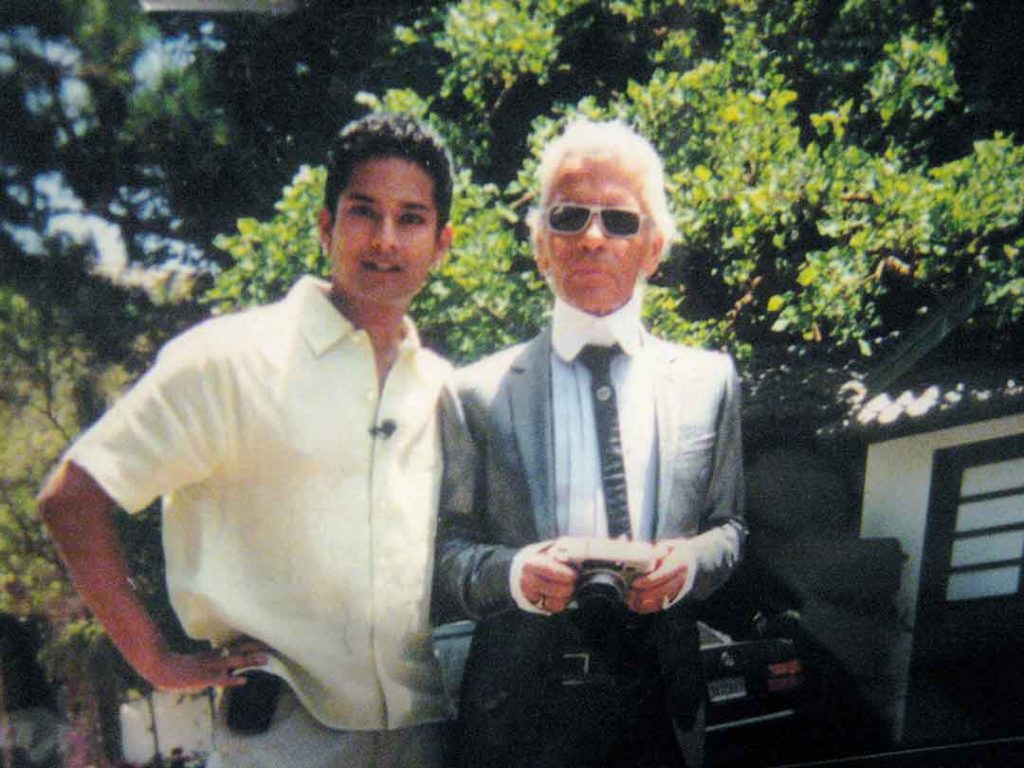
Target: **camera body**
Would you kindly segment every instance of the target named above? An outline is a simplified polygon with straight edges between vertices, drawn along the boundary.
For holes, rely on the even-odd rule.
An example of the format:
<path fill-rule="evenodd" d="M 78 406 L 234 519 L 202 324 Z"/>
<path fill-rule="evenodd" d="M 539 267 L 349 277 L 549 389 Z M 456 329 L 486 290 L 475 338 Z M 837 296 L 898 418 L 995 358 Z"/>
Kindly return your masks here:
<path fill-rule="evenodd" d="M 579 571 L 574 597 L 578 608 L 584 611 L 605 613 L 624 609 L 630 586 L 634 579 L 653 568 L 655 562 L 654 547 L 649 542 L 637 541 L 563 537 L 556 542 L 552 553 Z"/>

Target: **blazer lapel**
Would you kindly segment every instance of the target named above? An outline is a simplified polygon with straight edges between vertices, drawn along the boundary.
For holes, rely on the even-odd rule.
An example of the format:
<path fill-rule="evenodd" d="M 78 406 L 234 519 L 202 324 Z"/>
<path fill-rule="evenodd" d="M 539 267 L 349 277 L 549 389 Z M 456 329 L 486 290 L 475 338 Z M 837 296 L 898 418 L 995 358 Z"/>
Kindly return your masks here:
<path fill-rule="evenodd" d="M 651 355 L 651 369 L 653 374 L 658 464 L 656 511 L 656 538 L 662 538 L 671 515 L 675 473 L 672 466 L 673 458 L 677 456 L 682 388 L 677 377 L 673 376 L 673 366 L 677 353 L 673 345 L 665 343 L 645 332 L 644 347 Z"/>
<path fill-rule="evenodd" d="M 510 368 L 509 385 L 513 427 L 526 478 L 529 484 L 537 533 L 541 540 L 552 538 L 556 535 L 557 528 L 554 509 L 552 420 L 550 390 L 550 327 L 547 327 L 527 345 Z"/>

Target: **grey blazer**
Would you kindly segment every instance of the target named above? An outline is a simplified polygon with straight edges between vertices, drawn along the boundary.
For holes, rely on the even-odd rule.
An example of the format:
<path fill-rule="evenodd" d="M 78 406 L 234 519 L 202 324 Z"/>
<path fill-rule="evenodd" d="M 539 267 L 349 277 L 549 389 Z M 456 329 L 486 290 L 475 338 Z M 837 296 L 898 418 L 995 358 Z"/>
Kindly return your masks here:
<path fill-rule="evenodd" d="M 523 545 L 557 537 L 554 493 L 550 366 L 551 345 L 549 328 L 531 341 L 489 357 L 457 373 L 458 398 L 466 430 L 445 429 L 446 474 L 438 530 L 435 606 L 441 619 L 468 617 L 478 622 L 463 679 L 460 714 L 469 743 L 463 755 L 465 764 L 515 765 L 514 755 L 528 746 L 548 652 L 557 630 L 558 619 L 518 610 L 508 588 L 511 559 Z M 738 379 L 731 359 L 723 354 L 689 348 L 645 335 L 642 353 L 653 359 L 658 462 L 656 539 L 687 537 L 695 544 L 697 568 L 692 593 L 660 616 L 655 626 L 672 712 L 681 728 L 688 727 L 702 695 L 699 650 L 693 604 L 723 584 L 740 560 L 746 531 L 741 507 L 743 498 Z"/>

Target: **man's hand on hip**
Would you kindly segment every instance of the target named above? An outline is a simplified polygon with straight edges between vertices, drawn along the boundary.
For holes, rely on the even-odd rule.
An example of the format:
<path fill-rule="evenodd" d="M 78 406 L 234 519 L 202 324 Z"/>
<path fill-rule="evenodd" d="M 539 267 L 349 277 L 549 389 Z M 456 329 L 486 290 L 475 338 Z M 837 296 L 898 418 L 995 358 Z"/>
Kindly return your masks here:
<path fill-rule="evenodd" d="M 246 684 L 245 678 L 234 674 L 237 670 L 261 667 L 268 661 L 266 645 L 247 638 L 218 649 L 189 654 L 169 653 L 162 654 L 145 673 L 147 680 L 157 688 L 184 692 L 204 690 L 209 687 L 233 687 Z"/>

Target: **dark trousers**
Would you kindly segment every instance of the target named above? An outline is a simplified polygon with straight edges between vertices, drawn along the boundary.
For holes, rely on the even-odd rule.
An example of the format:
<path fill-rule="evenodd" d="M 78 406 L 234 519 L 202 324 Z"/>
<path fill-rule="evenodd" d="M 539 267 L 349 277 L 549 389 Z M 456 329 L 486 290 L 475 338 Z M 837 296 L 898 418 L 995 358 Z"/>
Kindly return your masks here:
<path fill-rule="evenodd" d="M 545 680 L 545 693 L 538 707 L 536 738 L 530 750 L 532 755 L 528 763 L 532 768 L 678 768 L 684 764 L 666 701 L 664 683 L 651 628 L 652 617 L 633 617 L 612 622 L 602 620 L 589 625 L 574 615 L 567 620 L 561 639 L 553 651 L 550 669 Z"/>

